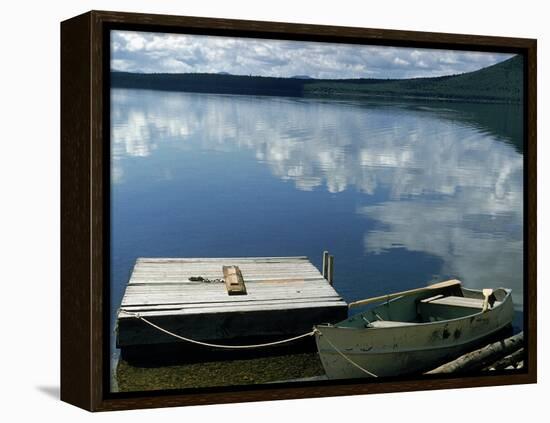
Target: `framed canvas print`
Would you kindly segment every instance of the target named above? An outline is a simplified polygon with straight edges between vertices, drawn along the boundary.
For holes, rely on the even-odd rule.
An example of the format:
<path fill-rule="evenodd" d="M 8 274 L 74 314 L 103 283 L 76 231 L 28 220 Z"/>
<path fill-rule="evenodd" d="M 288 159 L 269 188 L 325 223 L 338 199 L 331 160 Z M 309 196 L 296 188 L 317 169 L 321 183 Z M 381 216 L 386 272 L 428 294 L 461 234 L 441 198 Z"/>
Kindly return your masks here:
<path fill-rule="evenodd" d="M 526 39 L 93 11 L 61 23 L 61 166 L 62 222 L 61 339 L 61 399 L 90 411 L 529 383 L 536 382 L 536 40 Z"/>

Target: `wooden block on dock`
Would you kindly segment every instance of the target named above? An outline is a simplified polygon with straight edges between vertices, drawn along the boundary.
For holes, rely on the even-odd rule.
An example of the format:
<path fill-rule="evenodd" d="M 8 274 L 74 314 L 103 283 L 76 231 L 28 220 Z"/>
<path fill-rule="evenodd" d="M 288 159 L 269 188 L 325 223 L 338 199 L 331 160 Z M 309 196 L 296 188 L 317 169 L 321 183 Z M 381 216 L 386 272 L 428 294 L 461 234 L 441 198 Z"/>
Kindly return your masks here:
<path fill-rule="evenodd" d="M 306 257 L 259 257 L 255 258 L 139 258 L 136 262 L 122 301 L 117 322 L 117 344 L 121 349 L 126 346 L 147 345 L 175 342 L 174 339 L 124 312 L 137 313 L 164 328 L 184 336 L 205 341 L 220 341 L 234 338 L 253 337 L 282 337 L 309 332 L 315 324 L 336 322 L 347 318 L 347 304 Z M 226 286 L 222 281 L 224 277 L 224 266 L 238 267 L 244 277 L 247 295 L 229 295 Z M 202 276 L 203 281 L 192 281 L 188 278 Z"/>
<path fill-rule="evenodd" d="M 243 278 L 242 273 L 238 266 L 223 266 L 223 271 L 225 283 L 228 295 L 246 295 L 247 293 L 245 284 Z"/>

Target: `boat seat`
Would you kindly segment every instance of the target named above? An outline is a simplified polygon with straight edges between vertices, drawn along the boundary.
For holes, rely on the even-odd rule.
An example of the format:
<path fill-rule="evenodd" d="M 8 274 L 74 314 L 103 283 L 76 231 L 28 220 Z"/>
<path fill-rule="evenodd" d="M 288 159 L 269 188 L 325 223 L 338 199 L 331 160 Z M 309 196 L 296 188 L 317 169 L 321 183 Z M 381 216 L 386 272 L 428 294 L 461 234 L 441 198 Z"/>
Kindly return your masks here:
<path fill-rule="evenodd" d="M 410 322 L 390 321 L 376 320 L 367 325 L 367 327 L 374 328 L 383 328 L 398 327 L 403 326 L 414 325 L 418 323 Z"/>
<path fill-rule="evenodd" d="M 483 299 L 470 298 L 457 296 L 435 296 L 437 297 L 428 298 L 420 301 L 424 303 L 453 306 L 459 307 L 463 307 L 477 309 L 483 309 Z M 493 308 L 501 303 L 495 300 Z"/>

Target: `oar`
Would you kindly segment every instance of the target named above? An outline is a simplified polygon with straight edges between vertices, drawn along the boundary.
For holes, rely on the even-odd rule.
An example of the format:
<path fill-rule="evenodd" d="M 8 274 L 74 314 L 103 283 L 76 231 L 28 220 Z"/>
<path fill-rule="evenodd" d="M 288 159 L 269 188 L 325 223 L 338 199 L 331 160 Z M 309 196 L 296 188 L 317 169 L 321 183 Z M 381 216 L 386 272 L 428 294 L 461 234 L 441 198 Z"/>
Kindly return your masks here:
<path fill-rule="evenodd" d="M 461 281 L 453 279 L 424 287 L 390 294 L 385 295 L 361 300 L 349 303 L 349 308 L 353 307 L 382 301 L 386 301 L 397 297 L 425 292 L 433 290 L 437 290 L 453 286 L 457 286 L 461 284 Z"/>

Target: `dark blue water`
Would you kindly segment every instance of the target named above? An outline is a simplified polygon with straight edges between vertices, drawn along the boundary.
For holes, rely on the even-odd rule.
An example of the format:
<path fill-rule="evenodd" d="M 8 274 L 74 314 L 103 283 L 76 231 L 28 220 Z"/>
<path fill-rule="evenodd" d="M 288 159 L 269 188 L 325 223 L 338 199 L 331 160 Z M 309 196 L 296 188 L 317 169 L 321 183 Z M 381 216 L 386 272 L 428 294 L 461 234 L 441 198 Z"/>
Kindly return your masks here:
<path fill-rule="evenodd" d="M 118 89 L 112 91 L 112 258 L 111 306 L 113 321 L 136 257 L 283 256 L 307 255 L 319 268 L 323 249 L 335 255 L 335 289 L 349 301 L 451 278 L 461 279 L 465 286 L 477 288 L 511 287 L 516 308 L 521 315 L 523 292 L 523 170 L 521 109 L 517 106 L 446 103 L 413 103 L 352 101 L 178 93 Z"/>

